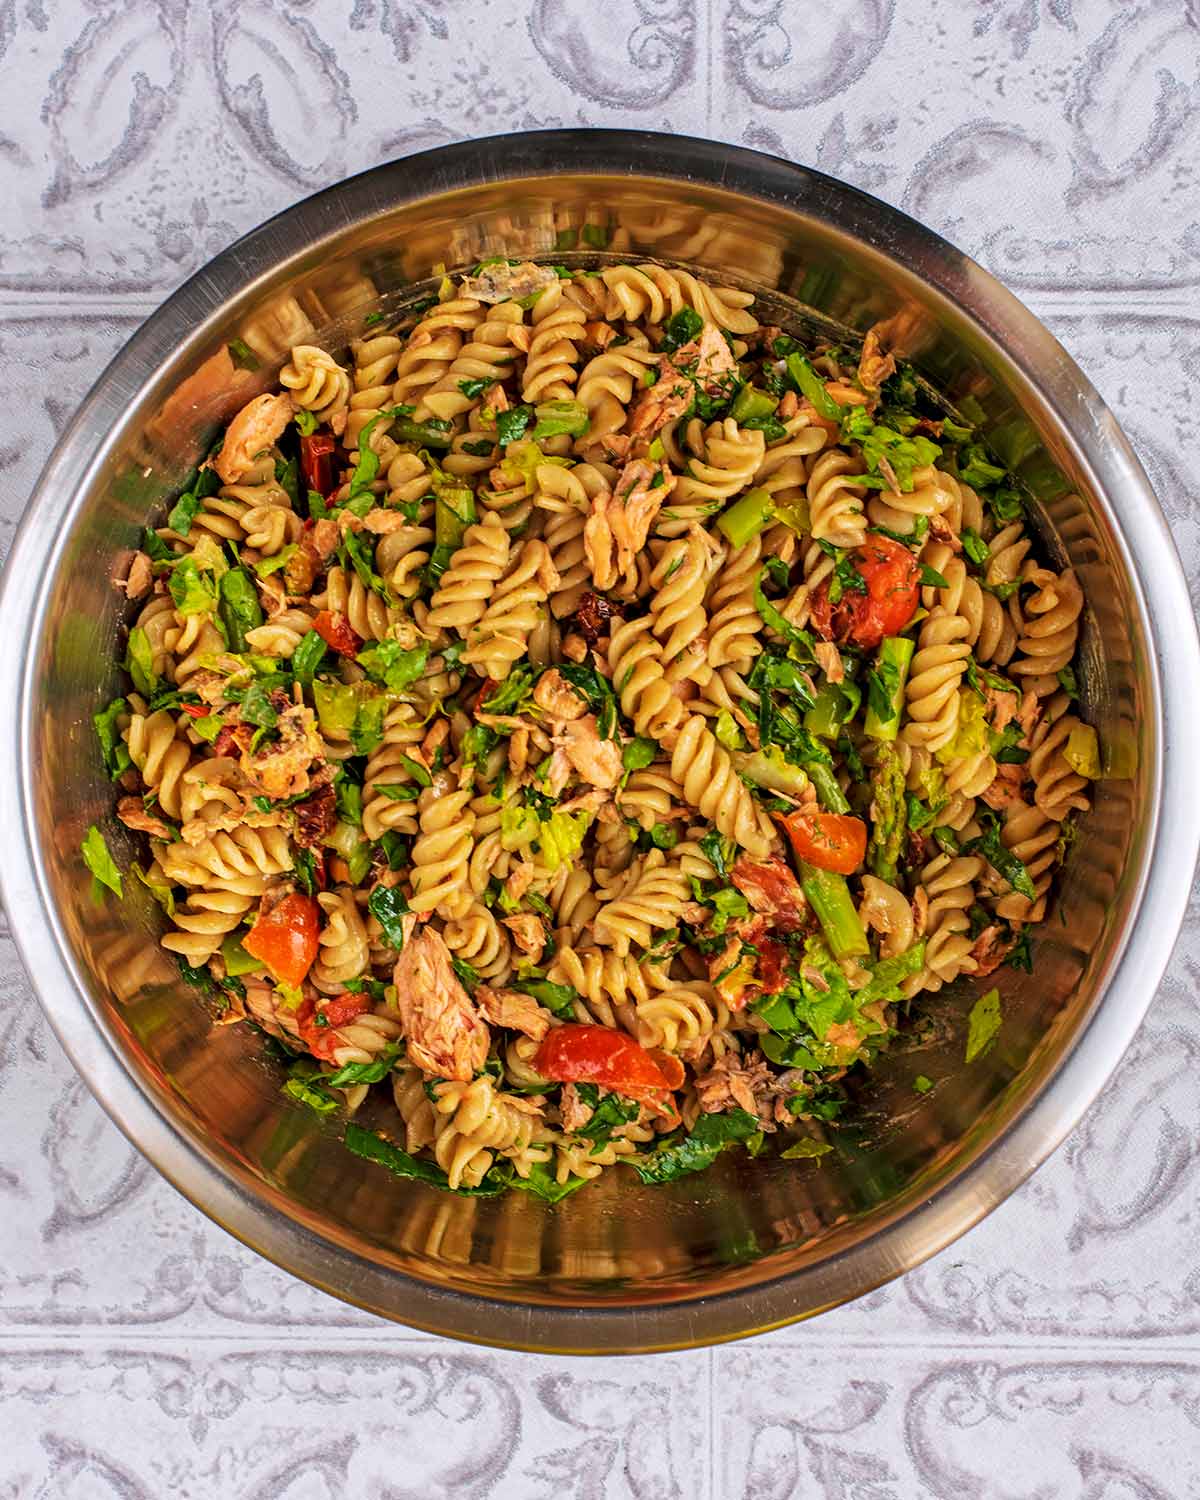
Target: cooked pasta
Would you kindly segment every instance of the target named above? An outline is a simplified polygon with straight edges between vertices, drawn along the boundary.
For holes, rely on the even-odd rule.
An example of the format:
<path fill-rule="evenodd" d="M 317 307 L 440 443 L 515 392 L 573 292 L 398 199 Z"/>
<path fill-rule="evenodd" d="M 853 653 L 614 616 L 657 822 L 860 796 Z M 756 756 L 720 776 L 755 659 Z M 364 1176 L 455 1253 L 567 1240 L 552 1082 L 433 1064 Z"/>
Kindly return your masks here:
<path fill-rule="evenodd" d="M 776 1134 L 788 1142 L 830 1113 L 841 1076 L 887 1047 L 911 998 L 1023 961 L 1101 764 L 1072 669 L 1087 613 L 1078 577 L 1043 556 L 1015 484 L 908 373 L 859 372 L 844 346 L 802 344 L 757 320 L 751 294 L 652 263 L 578 271 L 498 260 L 443 283 L 439 297 L 336 350 L 298 344 L 280 370 L 278 393 L 257 396 L 133 563 L 127 664 L 132 687 L 95 720 L 122 822 L 150 844 L 137 887 L 166 909 L 164 944 L 193 980 L 294 1054 L 285 1088 L 322 1114 L 350 1116 L 348 1147 L 455 1192 L 530 1189 L 553 1201 L 622 1162 L 657 1182 L 713 1158 L 722 1143 Z M 89 831 L 88 866 L 116 889 L 99 852 Z"/>

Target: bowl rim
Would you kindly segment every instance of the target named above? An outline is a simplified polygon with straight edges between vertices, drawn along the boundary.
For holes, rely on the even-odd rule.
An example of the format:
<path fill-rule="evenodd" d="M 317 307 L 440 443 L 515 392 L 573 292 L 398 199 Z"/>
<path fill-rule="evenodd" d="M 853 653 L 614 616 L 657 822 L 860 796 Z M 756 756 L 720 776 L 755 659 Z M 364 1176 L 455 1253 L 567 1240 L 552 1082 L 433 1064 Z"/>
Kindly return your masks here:
<path fill-rule="evenodd" d="M 1187 784 L 1200 752 L 1200 644 L 1183 571 L 1154 491 L 1122 431 L 1090 383 L 1041 322 L 992 276 L 944 239 L 890 205 L 813 169 L 726 143 L 646 131 L 569 129 L 495 136 L 443 146 L 369 169 L 298 202 L 236 241 L 188 278 L 116 353 L 62 433 L 32 493 L 0 582 L 0 639 L 28 642 L 39 632 L 52 554 L 82 495 L 122 430 L 129 399 L 161 365 L 188 345 L 199 349 L 229 298 L 389 208 L 486 183 L 570 174 L 683 181 L 783 205 L 864 241 L 953 303 L 988 342 L 998 347 L 1048 406 L 1082 470 L 1106 502 L 1150 644 L 1148 699 L 1159 721 L 1142 889 L 1133 902 L 1127 932 L 1070 1051 L 1033 1098 L 944 1185 L 866 1238 L 821 1262 L 733 1291 L 671 1303 L 576 1308 L 487 1297 L 432 1285 L 361 1256 L 263 1203 L 212 1154 L 164 1115 L 139 1084 L 89 995 L 52 902 L 33 835 L 30 717 L 34 663 L 14 650 L 0 653 L 0 702 L 13 709 L 0 726 L 0 827 L 10 831 L 0 890 L 14 940 L 50 1025 L 91 1092 L 135 1147 L 193 1204 L 258 1253 L 333 1296 L 429 1332 L 489 1345 L 547 1352 L 628 1353 L 709 1345 L 777 1327 L 863 1295 L 942 1250 L 1011 1193 L 1056 1149 L 1100 1091 L 1139 1028 L 1172 950 L 1187 905 L 1200 839 L 1200 802 Z"/>

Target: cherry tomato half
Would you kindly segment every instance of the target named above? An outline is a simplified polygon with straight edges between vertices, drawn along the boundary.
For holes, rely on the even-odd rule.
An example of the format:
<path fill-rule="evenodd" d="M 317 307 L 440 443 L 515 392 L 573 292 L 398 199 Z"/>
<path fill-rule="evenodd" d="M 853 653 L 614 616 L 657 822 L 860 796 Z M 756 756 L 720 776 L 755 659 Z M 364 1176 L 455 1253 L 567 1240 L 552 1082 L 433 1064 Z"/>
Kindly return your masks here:
<path fill-rule="evenodd" d="M 867 831 L 864 821 L 851 816 L 822 812 L 797 812 L 780 817 L 779 821 L 787 833 L 797 858 L 823 870 L 850 875 L 861 863 L 866 853 Z"/>
<path fill-rule="evenodd" d="M 662 1070 L 649 1053 L 626 1035 L 606 1027 L 586 1024 L 567 1024 L 548 1032 L 533 1060 L 534 1071 L 548 1079 L 561 1082 L 589 1082 L 632 1097 L 668 1089 L 668 1082 Z"/>
<path fill-rule="evenodd" d="M 852 565 L 863 581 L 866 593 L 845 588 L 836 604 L 830 601 L 830 579 L 824 579 L 813 593 L 810 616 L 814 629 L 827 640 L 853 644 L 863 649 L 876 647 L 885 637 L 898 634 L 910 621 L 918 606 L 921 569 L 919 562 L 907 548 L 889 537 L 871 535 L 863 545 L 850 553 Z"/>
<path fill-rule="evenodd" d="M 291 893 L 265 914 L 261 914 L 243 940 L 245 950 L 263 963 L 277 981 L 293 989 L 301 985 L 317 955 L 319 918 L 317 902 L 313 898 L 297 893 Z"/>
<path fill-rule="evenodd" d="M 323 997 L 315 1002 L 305 1002 L 297 1016 L 298 1027 L 301 1039 L 313 1055 L 323 1060 L 332 1061 L 334 1052 L 339 1044 L 335 1034 L 338 1029 L 371 1009 L 371 1001 L 366 995 L 344 992 L 336 997 Z"/>
<path fill-rule="evenodd" d="M 362 649 L 363 642 L 350 625 L 347 616 L 322 609 L 313 620 L 313 627 L 333 650 L 342 656 L 353 657 Z"/>
<path fill-rule="evenodd" d="M 328 498 L 337 487 L 334 458 L 337 443 L 330 433 L 316 433 L 300 437 L 300 468 L 306 489 L 318 491 L 324 498 Z"/>

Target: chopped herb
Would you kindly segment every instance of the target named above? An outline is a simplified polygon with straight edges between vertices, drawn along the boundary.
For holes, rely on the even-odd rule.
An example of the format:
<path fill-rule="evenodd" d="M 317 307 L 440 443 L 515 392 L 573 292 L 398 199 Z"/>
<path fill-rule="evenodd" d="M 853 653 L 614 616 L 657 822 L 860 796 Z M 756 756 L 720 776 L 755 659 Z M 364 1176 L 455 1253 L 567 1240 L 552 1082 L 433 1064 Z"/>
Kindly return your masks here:
<path fill-rule="evenodd" d="M 614 1129 L 637 1118 L 641 1107 L 638 1101 L 626 1098 L 615 1092 L 608 1092 L 601 1097 L 598 1085 L 584 1082 L 575 1085 L 581 1101 L 594 1111 L 586 1124 L 574 1133 L 579 1136 L 601 1143 L 609 1140 Z"/>
<path fill-rule="evenodd" d="M 672 353 L 697 338 L 703 328 L 703 318 L 694 309 L 684 307 L 671 316 L 664 325 L 663 337 L 660 348 L 668 353 Z"/>
<path fill-rule="evenodd" d="M 699 844 L 701 851 L 709 861 L 719 879 L 726 882 L 729 878 L 738 855 L 737 847 L 733 840 L 725 837 L 714 830 L 700 839 Z"/>
<path fill-rule="evenodd" d="M 324 1080 L 327 1089 L 348 1089 L 359 1083 L 381 1083 L 391 1073 L 401 1052 L 401 1043 L 391 1043 L 370 1062 L 348 1062 Z"/>
<path fill-rule="evenodd" d="M 676 1133 L 667 1137 L 654 1151 L 626 1159 L 645 1184 L 661 1184 L 709 1167 L 728 1145 L 746 1141 L 758 1131 L 759 1123 L 753 1115 L 739 1108 L 723 1114 L 702 1114 L 690 1134 Z"/>
<path fill-rule="evenodd" d="M 412 783 L 401 783 L 403 784 L 374 785 L 375 792 L 397 802 L 418 800 L 422 788 Z"/>
<path fill-rule="evenodd" d="M 1028 930 L 1022 930 L 1005 957 L 1005 962 L 1007 966 L 1029 973 L 1033 973 L 1033 962 L 1030 941 L 1030 936 Z"/>
<path fill-rule="evenodd" d="M 251 575 L 243 566 L 229 568 L 221 577 L 218 584 L 220 618 L 228 645 L 232 651 L 240 653 L 247 649 L 247 633 L 263 624 L 264 616 Z"/>
<path fill-rule="evenodd" d="M 93 896 L 99 902 L 102 898 L 102 886 L 112 890 L 119 898 L 123 897 L 122 877 L 109 851 L 104 837 L 96 825 L 91 824 L 81 844 L 81 852 L 84 864 L 94 877 Z"/>
<path fill-rule="evenodd" d="M 260 361 L 248 344 L 240 338 L 236 338 L 227 345 L 228 352 L 232 361 L 237 368 L 252 371 L 258 370 L 260 366 Z"/>
<path fill-rule="evenodd" d="M 117 721 L 127 710 L 126 698 L 120 697 L 115 699 L 104 709 L 93 715 L 93 724 L 100 746 L 105 768 L 111 779 L 115 780 L 132 765 L 128 749 L 120 734 Z"/>
<path fill-rule="evenodd" d="M 534 412 L 531 406 L 522 404 L 496 414 L 497 444 L 504 449 L 510 444 L 524 438 L 534 418 Z"/>
<path fill-rule="evenodd" d="M 270 700 L 268 691 L 260 680 L 256 680 L 246 688 L 241 703 L 240 713 L 243 721 L 265 730 L 275 729 L 278 722 L 278 712 Z"/>
<path fill-rule="evenodd" d="M 1033 901 L 1036 897 L 1036 887 L 1024 863 L 1003 844 L 1000 827 L 994 815 L 989 816 L 981 811 L 980 818 L 988 817 L 984 832 L 963 847 L 963 853 L 980 853 L 998 874 L 1005 879 L 1014 891 Z"/>
<path fill-rule="evenodd" d="M 493 1196 L 505 1190 L 507 1184 L 486 1178 L 479 1187 L 450 1189 L 447 1173 L 434 1162 L 415 1157 L 375 1133 L 351 1122 L 345 1129 L 344 1144 L 351 1153 L 381 1165 L 398 1177 L 418 1180 L 445 1191 L 453 1191 L 466 1196 Z"/>
<path fill-rule="evenodd" d="M 389 604 L 395 603 L 389 586 L 376 571 L 374 565 L 374 544 L 371 533 L 347 531 L 339 548 L 339 558 L 344 566 L 348 561 L 365 587 L 378 594 Z"/>
<path fill-rule="evenodd" d="M 602 740 L 616 739 L 617 709 L 612 685 L 590 660 L 584 663 L 563 662 L 558 669 L 559 673 L 586 702 L 591 710 L 597 714 L 597 732 Z"/>
<path fill-rule="evenodd" d="M 326 656 L 327 644 L 321 635 L 314 629 L 309 629 L 301 639 L 295 650 L 291 659 L 292 670 L 296 681 L 303 686 L 311 686 L 315 674 Z"/>
<path fill-rule="evenodd" d="M 428 768 L 420 761 L 405 754 L 400 754 L 399 760 L 409 772 L 417 783 L 424 788 L 432 786 L 432 776 Z"/>
<path fill-rule="evenodd" d="M 217 493 L 221 486 L 220 478 L 210 466 L 196 471 L 190 485 L 180 496 L 167 517 L 167 527 L 181 537 L 190 534 L 191 525 L 202 508 L 203 500 Z"/>
<path fill-rule="evenodd" d="M 398 953 L 403 949 L 404 943 L 403 917 L 411 911 L 409 905 L 400 889 L 379 884 L 372 891 L 368 901 L 368 910 L 378 921 L 388 945 Z"/>
<path fill-rule="evenodd" d="M 868 591 L 866 580 L 856 567 L 850 557 L 836 548 L 829 548 L 830 554 L 837 559 L 834 569 L 828 580 L 828 595 L 831 604 L 838 604 L 846 592 L 857 592 L 865 595 Z M 823 549 L 829 544 L 820 543 Z"/>
<path fill-rule="evenodd" d="M 993 988 L 975 1002 L 969 1015 L 965 1062 L 970 1063 L 989 1049 L 1000 1029 L 1002 1022 L 1001 1004 L 999 990 Z"/>
<path fill-rule="evenodd" d="M 474 401 L 479 399 L 497 381 L 492 377 L 478 377 L 465 379 L 458 381 L 458 390 L 469 400 Z"/>
<path fill-rule="evenodd" d="M 940 825 L 932 829 L 932 836 L 939 849 L 944 853 L 955 856 L 959 851 L 960 847 L 958 835 L 952 827 Z"/>
<path fill-rule="evenodd" d="M 554 983 L 542 977 L 531 977 L 527 976 L 514 981 L 512 987 L 522 993 L 530 995 L 556 1015 L 568 1015 L 572 1013 L 574 1004 L 579 998 L 576 991 L 571 987 Z"/>
<path fill-rule="evenodd" d="M 154 563 L 169 566 L 173 565 L 176 556 L 158 534 L 150 528 L 144 528 L 141 548 Z"/>
<path fill-rule="evenodd" d="M 311 896 L 316 894 L 318 887 L 316 876 L 316 859 L 312 850 L 304 848 L 296 848 L 293 854 L 293 874 L 304 893 Z"/>
<path fill-rule="evenodd" d="M 490 690 L 482 705 L 484 712 L 495 715 L 518 714 L 524 711 L 533 685 L 533 672 L 526 668 L 518 667 L 509 673 L 508 677 Z"/>

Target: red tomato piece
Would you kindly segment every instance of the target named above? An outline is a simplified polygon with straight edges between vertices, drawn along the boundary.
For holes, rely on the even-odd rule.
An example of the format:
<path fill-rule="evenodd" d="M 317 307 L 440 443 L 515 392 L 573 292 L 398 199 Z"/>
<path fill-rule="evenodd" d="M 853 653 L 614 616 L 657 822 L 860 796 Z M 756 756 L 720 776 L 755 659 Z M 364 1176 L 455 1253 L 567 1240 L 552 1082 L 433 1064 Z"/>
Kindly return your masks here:
<path fill-rule="evenodd" d="M 662 1073 L 667 1082 L 668 1088 L 673 1091 L 682 1087 L 685 1080 L 686 1073 L 682 1062 L 675 1055 L 659 1049 L 653 1049 L 649 1054 Z"/>
<path fill-rule="evenodd" d="M 851 816 L 822 812 L 795 812 L 777 819 L 788 835 L 797 857 L 820 869 L 850 875 L 861 863 L 866 853 L 867 831 L 864 821 Z"/>
<path fill-rule="evenodd" d="M 534 1070 L 545 1078 L 561 1082 L 588 1082 L 634 1097 L 653 1091 L 667 1090 L 669 1086 L 662 1070 L 649 1053 L 625 1034 L 603 1026 L 586 1024 L 567 1024 L 548 1032 L 534 1058 Z"/>
<path fill-rule="evenodd" d="M 346 616 L 326 610 L 321 610 L 313 621 L 313 627 L 333 650 L 346 657 L 354 657 L 362 648 L 362 640 L 350 625 Z"/>
<path fill-rule="evenodd" d="M 305 486 L 309 490 L 317 491 L 325 498 L 329 497 L 337 487 L 334 459 L 337 443 L 330 433 L 316 433 L 300 437 L 300 466 Z"/>
<path fill-rule="evenodd" d="M 245 950 L 263 963 L 277 981 L 294 990 L 301 985 L 317 955 L 319 919 L 317 903 L 314 898 L 291 892 L 269 911 L 260 915 L 243 940 Z"/>
<path fill-rule="evenodd" d="M 920 563 L 907 548 L 889 537 L 871 535 L 865 543 L 850 554 L 852 565 L 864 582 L 866 593 L 847 588 L 835 604 L 830 601 L 830 579 L 824 579 L 813 593 L 810 616 L 814 628 L 825 639 L 854 645 L 866 649 L 875 647 L 887 636 L 896 635 L 910 622 L 919 602 Z"/>
<path fill-rule="evenodd" d="M 301 1039 L 313 1055 L 330 1062 L 338 1044 L 335 1036 L 336 1030 L 372 1008 L 367 995 L 344 992 L 336 997 L 323 997 L 311 1005 L 307 1001 L 297 1018 Z"/>
<path fill-rule="evenodd" d="M 210 715 L 213 711 L 211 707 L 201 704 L 197 705 L 181 703 L 179 706 L 184 713 L 194 718 L 201 718 Z"/>

